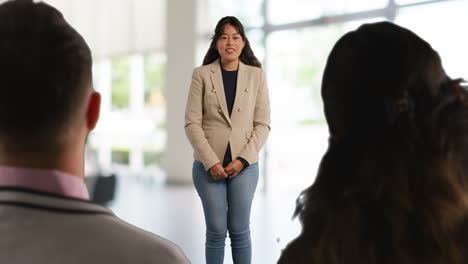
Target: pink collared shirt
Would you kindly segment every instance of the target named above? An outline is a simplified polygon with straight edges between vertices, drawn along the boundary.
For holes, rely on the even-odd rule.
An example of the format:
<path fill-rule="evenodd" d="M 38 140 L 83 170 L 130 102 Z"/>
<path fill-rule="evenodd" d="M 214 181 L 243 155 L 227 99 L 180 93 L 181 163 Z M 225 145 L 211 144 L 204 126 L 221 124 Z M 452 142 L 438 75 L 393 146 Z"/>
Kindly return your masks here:
<path fill-rule="evenodd" d="M 76 199 L 87 200 L 89 199 L 88 191 L 84 182 L 81 178 L 61 171 L 45 169 L 27 168 L 4 166 L 0 166 L 0 187 L 15 187 L 31 189 L 50 193 Z"/>

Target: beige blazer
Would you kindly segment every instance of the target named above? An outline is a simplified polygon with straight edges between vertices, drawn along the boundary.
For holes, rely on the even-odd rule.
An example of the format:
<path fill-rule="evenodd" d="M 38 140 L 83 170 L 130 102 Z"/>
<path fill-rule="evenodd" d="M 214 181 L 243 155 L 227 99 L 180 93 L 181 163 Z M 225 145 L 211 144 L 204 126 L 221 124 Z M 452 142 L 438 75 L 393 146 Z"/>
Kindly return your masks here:
<path fill-rule="evenodd" d="M 179 247 L 167 240 L 131 225 L 119 219 L 109 210 L 101 206 L 85 201 L 72 199 L 41 192 L 15 188 L 0 187 L 0 232 L 1 236 L 0 249 L 1 263 L 27 264 L 34 263 L 61 264 L 79 264 L 84 263 L 95 264 L 118 263 L 122 264 L 141 263 L 176 264 L 186 264 L 190 263 Z"/>
<path fill-rule="evenodd" d="M 259 151 L 267 139 L 270 129 L 270 106 L 267 86 L 264 73 L 260 68 L 239 63 L 238 77 L 235 100 L 231 117 L 228 112 L 219 60 L 214 62 L 194 69 L 185 114 L 185 128 L 186 134 L 194 150 L 194 159 L 203 163 L 206 170 L 224 159 L 227 146 L 230 141 L 232 159 L 242 157 L 251 164 L 258 162 Z"/>

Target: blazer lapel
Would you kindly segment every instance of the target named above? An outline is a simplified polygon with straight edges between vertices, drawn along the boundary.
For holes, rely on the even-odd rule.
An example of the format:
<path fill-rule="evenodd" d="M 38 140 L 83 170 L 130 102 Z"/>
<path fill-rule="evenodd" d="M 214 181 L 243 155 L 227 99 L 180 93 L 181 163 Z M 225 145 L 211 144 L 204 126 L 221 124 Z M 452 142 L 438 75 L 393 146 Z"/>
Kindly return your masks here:
<path fill-rule="evenodd" d="M 238 78 L 237 76 L 236 94 L 233 109 L 232 115 L 231 117 L 237 113 L 242 111 L 242 106 L 244 105 L 243 101 L 244 97 L 249 90 L 246 86 L 246 85 L 248 78 L 248 71 L 246 65 L 239 61 Z"/>
<path fill-rule="evenodd" d="M 229 124 L 231 124 L 231 120 L 230 119 L 225 96 L 224 88 L 221 71 L 220 68 L 219 60 L 216 60 L 216 61 L 212 63 L 211 70 L 211 79 L 213 87 L 214 92 L 215 92 L 220 106 L 223 114 Z"/>

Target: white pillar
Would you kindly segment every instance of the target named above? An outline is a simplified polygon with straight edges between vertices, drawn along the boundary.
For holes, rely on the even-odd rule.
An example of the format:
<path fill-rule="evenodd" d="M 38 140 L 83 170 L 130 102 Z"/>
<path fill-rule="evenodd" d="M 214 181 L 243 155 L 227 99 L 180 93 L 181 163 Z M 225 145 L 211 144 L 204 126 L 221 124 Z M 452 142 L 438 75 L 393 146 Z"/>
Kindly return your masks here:
<path fill-rule="evenodd" d="M 167 0 L 167 15 L 166 48 L 167 52 L 166 89 L 167 114 L 166 116 L 167 134 L 166 169 L 168 183 L 183 184 L 189 184 L 192 182 L 191 177 L 191 169 L 193 160 L 192 155 L 192 149 L 185 135 L 184 126 L 184 115 L 186 102 L 191 79 L 192 70 L 195 64 L 196 28 L 196 14 L 197 0 Z"/>

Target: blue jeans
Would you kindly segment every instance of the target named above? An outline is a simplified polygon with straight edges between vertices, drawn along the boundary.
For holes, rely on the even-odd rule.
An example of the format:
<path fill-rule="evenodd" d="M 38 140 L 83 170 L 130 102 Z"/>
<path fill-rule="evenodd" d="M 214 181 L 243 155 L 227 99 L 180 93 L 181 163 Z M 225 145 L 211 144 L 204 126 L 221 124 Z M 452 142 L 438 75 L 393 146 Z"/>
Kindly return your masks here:
<path fill-rule="evenodd" d="M 205 216 L 206 228 L 206 238 L 205 251 L 207 264 L 222 264 L 224 259 L 225 238 L 228 230 L 231 242 L 232 255 L 234 264 L 251 264 L 252 249 L 251 245 L 249 221 L 252 201 L 257 184 L 259 175 L 258 163 L 253 164 L 241 171 L 238 175 L 231 179 L 214 180 L 206 170 L 201 162 L 194 161 L 192 174 L 195 187 L 201 199 Z"/>

